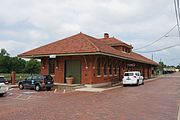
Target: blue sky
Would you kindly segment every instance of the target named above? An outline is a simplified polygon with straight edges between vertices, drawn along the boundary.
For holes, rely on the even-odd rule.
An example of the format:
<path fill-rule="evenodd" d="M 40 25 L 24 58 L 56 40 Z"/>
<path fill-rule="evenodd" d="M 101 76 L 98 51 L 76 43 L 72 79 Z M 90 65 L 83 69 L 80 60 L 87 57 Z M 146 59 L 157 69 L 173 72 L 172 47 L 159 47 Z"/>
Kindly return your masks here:
<path fill-rule="evenodd" d="M 5 48 L 9 52 L 11 56 L 16 56 L 16 55 L 26 51 L 40 46 L 54 41 L 60 39 L 82 32 L 88 34 L 97 38 L 103 37 L 103 32 L 108 32 L 112 36 L 116 37 L 123 41 L 133 45 L 135 49 L 150 43 L 157 39 L 163 35 L 171 29 L 176 23 L 173 1 L 167 0 L 158 0 L 154 1 L 150 0 L 104 0 L 64 0 L 66 1 L 58 0 L 0 0 L 0 48 Z M 180 46 L 159 52 L 153 53 L 155 61 L 159 62 L 160 59 L 164 62 L 169 65 L 176 65 L 180 63 Z M 151 46 L 147 48 L 142 49 L 141 51 L 145 51 L 154 50 L 173 45 L 180 43 L 180 39 L 178 38 L 177 27 L 169 35 L 169 37 L 166 37 Z M 144 53 L 145 57 L 151 58 L 152 53 Z"/>

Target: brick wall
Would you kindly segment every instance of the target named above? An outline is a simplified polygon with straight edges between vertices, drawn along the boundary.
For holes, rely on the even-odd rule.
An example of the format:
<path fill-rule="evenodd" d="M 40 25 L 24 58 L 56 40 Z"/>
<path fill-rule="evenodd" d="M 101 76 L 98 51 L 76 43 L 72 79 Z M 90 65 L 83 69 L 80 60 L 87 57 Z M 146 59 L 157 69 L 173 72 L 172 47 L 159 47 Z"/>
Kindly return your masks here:
<path fill-rule="evenodd" d="M 72 56 L 56 57 L 55 73 L 56 74 L 52 75 L 56 83 L 64 83 L 64 79 L 65 65 L 65 60 L 80 60 L 81 66 L 81 84 L 94 84 L 101 83 L 110 82 L 114 80 L 122 80 L 122 75 L 123 77 L 124 72 L 128 71 L 127 63 L 128 65 L 129 61 L 124 60 L 106 56 L 98 55 L 90 55 L 86 56 Z M 145 78 L 149 78 L 152 76 L 151 73 L 151 66 L 145 65 L 146 64 L 135 63 L 139 66 L 132 69 L 137 69 L 144 73 L 143 74 Z M 41 59 L 42 63 L 43 63 L 41 69 L 41 73 L 46 75 L 49 73 L 48 70 L 49 69 L 48 66 L 49 66 L 48 62 L 49 58 L 47 57 L 45 57 Z M 110 75 L 109 71 L 109 67 L 107 67 L 107 75 L 104 75 L 104 64 L 106 63 L 115 63 L 117 64 L 116 69 L 117 69 L 117 73 L 115 76 L 114 71 L 114 65 L 112 65 L 112 75 Z M 100 61 L 100 75 L 97 75 L 97 61 Z M 118 64 L 120 64 L 120 71 L 118 68 Z M 119 74 L 119 70 L 120 72 L 120 77 Z"/>

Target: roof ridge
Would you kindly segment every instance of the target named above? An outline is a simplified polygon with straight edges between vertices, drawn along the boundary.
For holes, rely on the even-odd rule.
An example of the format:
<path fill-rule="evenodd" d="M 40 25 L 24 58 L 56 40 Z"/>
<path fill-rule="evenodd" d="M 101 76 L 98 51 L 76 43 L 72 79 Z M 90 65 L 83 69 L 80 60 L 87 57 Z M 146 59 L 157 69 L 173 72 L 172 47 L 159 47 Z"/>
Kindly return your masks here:
<path fill-rule="evenodd" d="M 91 40 L 90 41 L 88 37 L 92 38 L 96 40 L 99 40 L 91 36 L 89 36 L 83 33 L 81 33 L 84 37 L 85 35 L 85 37 L 91 44 L 92 45 L 98 50 L 96 51 L 100 51 L 100 50 Z"/>

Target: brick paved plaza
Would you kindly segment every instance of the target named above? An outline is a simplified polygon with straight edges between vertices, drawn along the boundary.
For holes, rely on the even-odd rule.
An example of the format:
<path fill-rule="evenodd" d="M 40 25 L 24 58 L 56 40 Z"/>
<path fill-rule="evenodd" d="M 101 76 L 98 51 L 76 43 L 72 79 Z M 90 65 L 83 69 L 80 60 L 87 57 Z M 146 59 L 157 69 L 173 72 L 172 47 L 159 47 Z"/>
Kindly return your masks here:
<path fill-rule="evenodd" d="M 149 82 L 142 86 L 136 86 L 120 87 L 115 89 L 102 92 L 95 93 L 85 92 L 71 92 L 67 93 L 59 92 L 54 93 L 53 91 L 48 92 L 44 91 L 38 92 L 38 93 L 33 90 L 25 90 L 21 91 L 17 89 L 12 90 L 4 97 L 0 97 L 0 105 L 1 107 L 0 112 L 1 120 L 70 120 L 68 119 L 75 120 L 174 120 L 177 118 L 178 106 L 180 103 L 180 73 L 175 73 L 175 74 Z"/>

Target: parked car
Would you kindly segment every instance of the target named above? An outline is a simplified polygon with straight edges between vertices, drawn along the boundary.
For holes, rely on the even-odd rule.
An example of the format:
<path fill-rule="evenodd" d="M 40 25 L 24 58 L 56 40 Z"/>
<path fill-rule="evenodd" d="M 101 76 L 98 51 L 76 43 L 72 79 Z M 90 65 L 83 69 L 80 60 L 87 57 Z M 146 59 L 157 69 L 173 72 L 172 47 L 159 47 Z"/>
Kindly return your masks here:
<path fill-rule="evenodd" d="M 7 93 L 7 92 L 9 89 L 10 88 L 6 85 L 4 84 L 6 83 L 0 83 L 0 96 L 2 96 Z"/>
<path fill-rule="evenodd" d="M 133 71 L 129 72 L 125 72 L 124 74 L 123 81 L 123 85 L 133 85 L 133 84 L 137 85 L 144 84 L 144 79 L 142 75 L 141 77 L 141 73 L 138 71 Z"/>
<path fill-rule="evenodd" d="M 8 84 L 9 83 L 2 74 L 1 76 L 0 74 L 0 83 Z"/>
<path fill-rule="evenodd" d="M 25 80 L 23 80 L 18 82 L 19 89 L 21 89 L 21 90 L 25 88 L 32 88 L 36 90 L 36 91 L 40 91 L 42 89 L 52 90 L 50 89 L 52 88 L 54 84 L 52 76 L 48 75 L 45 75 L 35 74 L 33 75 L 28 76 Z"/>

